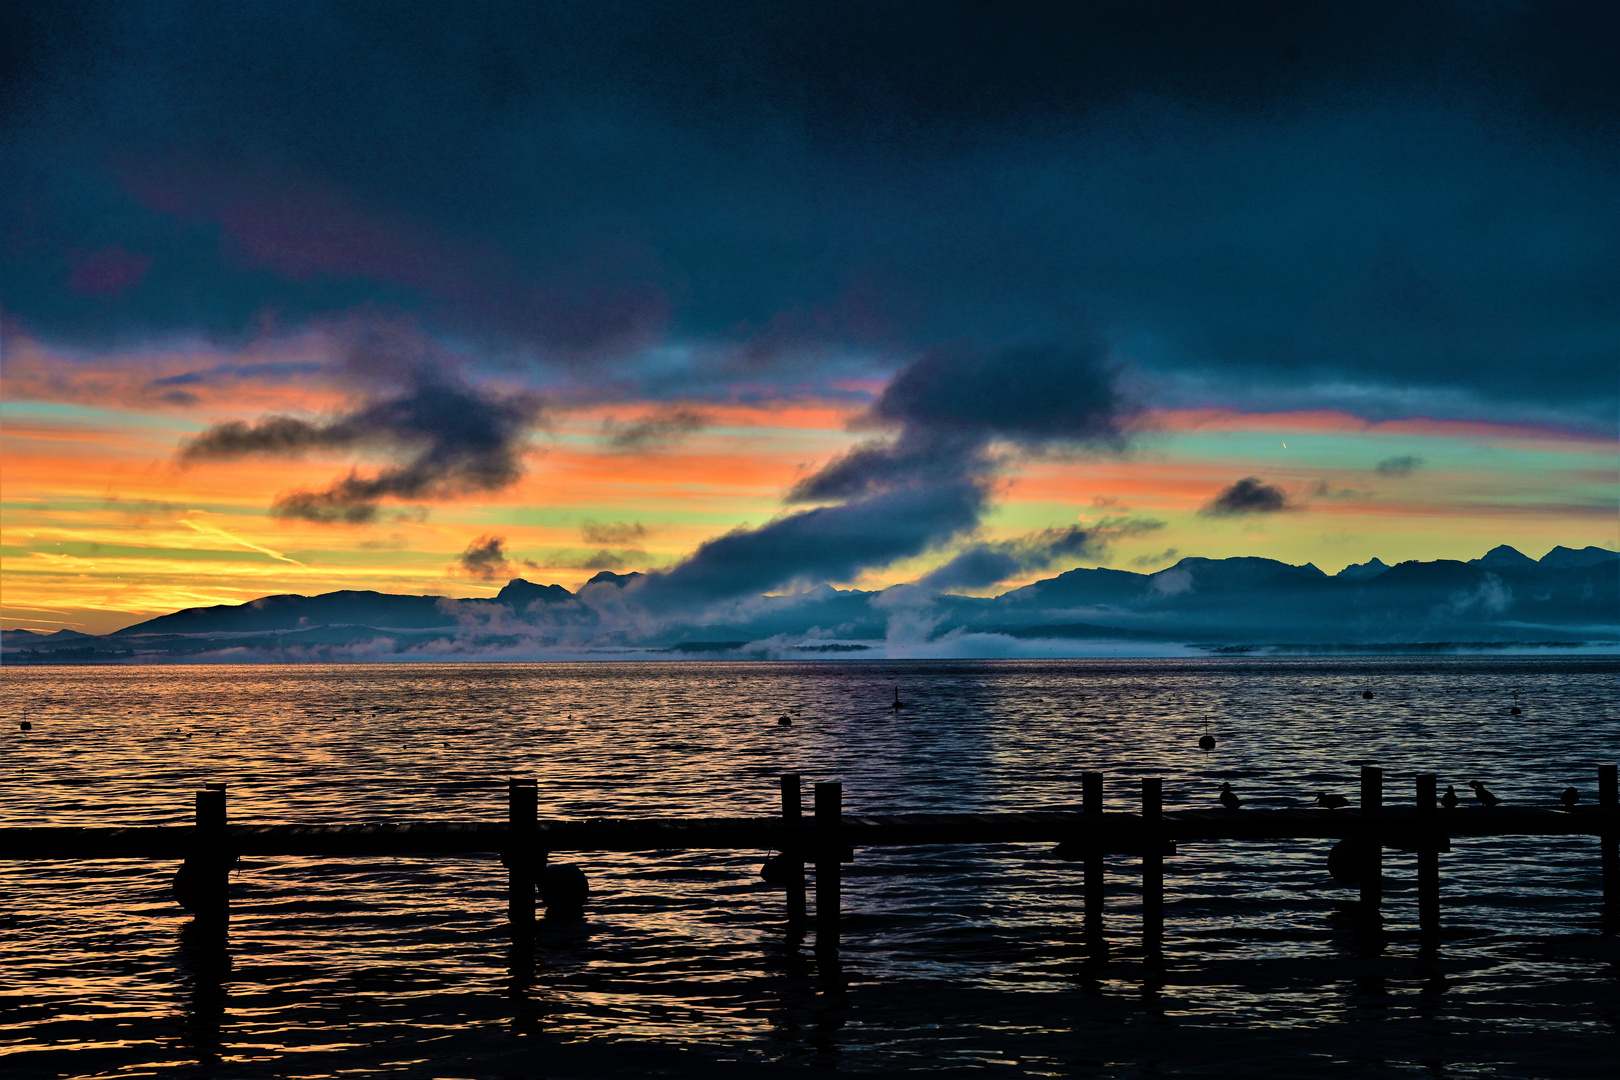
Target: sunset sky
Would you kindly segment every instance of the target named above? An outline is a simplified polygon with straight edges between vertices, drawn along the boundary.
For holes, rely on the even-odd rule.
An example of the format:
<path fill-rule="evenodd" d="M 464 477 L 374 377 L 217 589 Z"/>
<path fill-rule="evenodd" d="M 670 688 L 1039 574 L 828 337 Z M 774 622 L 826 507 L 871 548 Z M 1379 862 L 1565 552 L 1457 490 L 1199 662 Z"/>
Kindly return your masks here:
<path fill-rule="evenodd" d="M 959 586 L 986 595 L 1079 564 L 1157 571 L 1184 556 L 1259 555 L 1334 571 L 1353 561 L 1476 557 L 1501 542 L 1538 557 L 1554 545 L 1620 547 L 1620 18 L 1611 4 L 1278 3 L 909 4 L 717 5 L 309 3 L 48 5 L 21 17 L 0 64 L 0 443 L 4 627 L 104 632 L 182 607 L 348 588 L 487 597 L 511 576 L 575 587 L 600 570 L 665 570 L 701 564 L 700 543 L 731 533 L 765 591 L 914 581 L 971 545 L 1022 544 L 1013 576 Z"/>

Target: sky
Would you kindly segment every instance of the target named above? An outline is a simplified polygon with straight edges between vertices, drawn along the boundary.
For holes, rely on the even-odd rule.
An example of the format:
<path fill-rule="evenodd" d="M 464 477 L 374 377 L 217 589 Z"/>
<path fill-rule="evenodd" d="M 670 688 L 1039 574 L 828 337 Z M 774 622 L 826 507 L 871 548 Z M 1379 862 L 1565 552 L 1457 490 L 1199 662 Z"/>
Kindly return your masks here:
<path fill-rule="evenodd" d="M 0 20 L 0 617 L 5 628 L 104 632 L 183 607 L 346 589 L 489 597 L 512 575 L 575 588 L 601 570 L 649 572 L 639 598 L 651 611 L 698 608 L 746 594 L 903 583 L 986 596 L 1076 565 L 1158 570 L 1185 556 L 1257 555 L 1334 571 L 1360 561 L 1475 557 L 1503 542 L 1536 557 L 1555 545 L 1620 548 L 1620 9 L 1611 3 L 1267 2 L 674 4 L 22 2 Z"/>

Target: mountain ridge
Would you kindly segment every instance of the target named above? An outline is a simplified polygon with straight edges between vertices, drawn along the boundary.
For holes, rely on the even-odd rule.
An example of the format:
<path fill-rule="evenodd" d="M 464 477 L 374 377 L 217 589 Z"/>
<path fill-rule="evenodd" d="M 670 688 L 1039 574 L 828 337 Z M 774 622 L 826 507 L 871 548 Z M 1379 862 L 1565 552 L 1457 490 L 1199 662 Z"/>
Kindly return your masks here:
<path fill-rule="evenodd" d="M 1227 646 L 1264 640 L 1283 646 L 1452 640 L 1569 641 L 1570 637 L 1620 639 L 1620 553 L 1597 547 L 1555 547 L 1538 561 L 1501 544 L 1477 559 L 1384 562 L 1375 558 L 1328 576 L 1311 562 L 1299 566 L 1253 555 L 1216 559 L 1190 556 L 1153 573 L 1078 567 L 989 598 L 927 592 L 911 584 L 870 591 L 819 586 L 799 594 L 755 597 L 723 608 L 654 621 L 632 609 L 648 575 L 601 572 L 577 590 L 513 577 L 492 597 L 466 599 L 358 590 L 265 596 L 246 603 L 181 609 L 102 636 L 9 631 L 0 639 L 10 660 L 166 659 L 205 656 L 230 648 L 273 659 L 314 658 L 370 644 L 372 653 L 404 656 L 431 647 L 446 658 L 518 651 L 617 649 L 686 653 L 769 651 L 879 650 L 901 639 L 918 645 L 972 639 L 1202 643 Z"/>

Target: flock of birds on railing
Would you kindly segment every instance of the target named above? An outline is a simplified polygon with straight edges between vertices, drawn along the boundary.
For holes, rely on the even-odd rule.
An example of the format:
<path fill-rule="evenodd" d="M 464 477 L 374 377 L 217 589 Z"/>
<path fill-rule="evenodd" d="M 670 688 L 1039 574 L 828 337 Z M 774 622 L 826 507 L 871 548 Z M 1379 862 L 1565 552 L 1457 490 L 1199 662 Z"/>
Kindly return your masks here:
<path fill-rule="evenodd" d="M 1473 797 L 1482 807 L 1491 808 L 1499 805 L 1504 801 L 1488 789 L 1482 781 L 1472 780 L 1466 783 L 1473 791 Z M 1351 800 L 1342 795 L 1326 792 L 1316 792 L 1314 805 L 1326 809 L 1338 809 L 1351 805 Z M 1239 810 L 1245 803 L 1236 793 L 1229 782 L 1222 782 L 1217 796 L 1222 806 L 1229 810 Z M 1439 800 L 1442 807 L 1449 810 L 1458 808 L 1462 801 L 1453 785 L 1448 785 Z M 1571 809 L 1581 801 L 1581 794 L 1577 788 L 1572 786 L 1564 788 L 1559 796 L 1560 803 L 1567 809 Z"/>

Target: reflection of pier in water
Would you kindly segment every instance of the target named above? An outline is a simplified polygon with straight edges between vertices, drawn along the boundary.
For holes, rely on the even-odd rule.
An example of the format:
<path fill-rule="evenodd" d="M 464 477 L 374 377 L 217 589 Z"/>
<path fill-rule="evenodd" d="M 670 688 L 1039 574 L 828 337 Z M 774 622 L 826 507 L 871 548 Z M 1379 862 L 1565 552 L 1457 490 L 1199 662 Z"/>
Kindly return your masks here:
<path fill-rule="evenodd" d="M 1559 810 L 1505 807 L 1444 809 L 1437 805 L 1435 776 L 1418 774 L 1415 805 L 1384 806 L 1382 770 L 1363 767 L 1359 808 L 1332 809 L 1163 811 L 1159 778 L 1141 780 L 1141 813 L 1104 812 L 1102 774 L 1084 773 L 1080 811 L 845 815 L 840 783 L 816 783 L 812 816 L 803 817 L 799 776 L 782 777 L 782 815 L 770 818 L 647 818 L 539 820 L 536 781 L 510 781 L 508 821 L 431 821 L 337 825 L 229 825 L 223 784 L 196 792 L 196 825 L 147 827 L 0 827 L 0 860 L 183 859 L 175 893 L 196 915 L 196 931 L 225 930 L 229 919 L 228 875 L 238 856 L 500 856 L 509 871 L 508 919 L 516 943 L 532 942 L 536 925 L 536 893 L 551 852 L 653 852 L 679 850 L 770 850 L 785 853 L 773 861 L 773 880 L 785 888 L 789 928 L 795 935 L 811 924 L 804 865 L 814 867 L 814 923 L 818 951 L 830 956 L 838 947 L 842 863 L 852 861 L 857 848 L 1027 843 L 1056 843 L 1055 856 L 1083 862 L 1083 911 L 1087 934 L 1101 953 L 1105 855 L 1126 855 L 1140 858 L 1143 947 L 1153 957 L 1163 943 L 1165 857 L 1189 842 L 1321 839 L 1347 840 L 1360 890 L 1358 913 L 1368 925 L 1379 922 L 1384 880 L 1383 849 L 1417 854 L 1418 927 L 1424 952 L 1433 953 L 1440 940 L 1440 858 L 1459 837 L 1595 836 L 1599 839 L 1604 926 L 1612 931 L 1620 920 L 1620 796 L 1615 765 L 1598 767 L 1599 804 Z"/>

